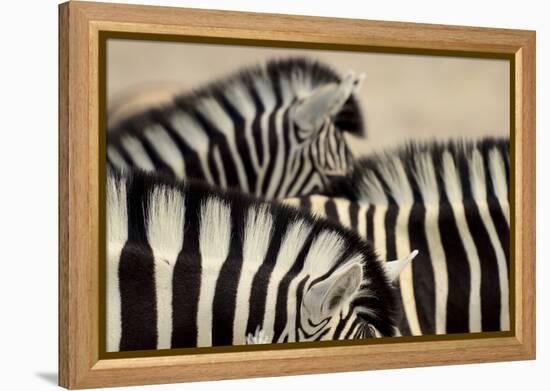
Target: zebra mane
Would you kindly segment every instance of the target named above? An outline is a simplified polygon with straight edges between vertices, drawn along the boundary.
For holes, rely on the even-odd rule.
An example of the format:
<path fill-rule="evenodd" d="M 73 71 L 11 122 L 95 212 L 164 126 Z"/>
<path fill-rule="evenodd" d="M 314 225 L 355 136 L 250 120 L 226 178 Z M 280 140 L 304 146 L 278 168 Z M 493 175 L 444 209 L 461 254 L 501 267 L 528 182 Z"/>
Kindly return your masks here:
<path fill-rule="evenodd" d="M 374 204 L 408 204 L 418 202 L 431 203 L 446 199 L 449 202 L 461 202 L 467 199 L 486 202 L 490 197 L 508 202 L 509 188 L 509 138 L 486 138 L 475 141 L 456 140 L 445 142 L 408 142 L 405 146 L 368 156 L 357 160 L 351 176 L 341 184 L 351 199 Z"/>
<path fill-rule="evenodd" d="M 196 105 L 202 98 L 213 98 L 217 101 L 227 101 L 227 92 L 233 92 L 239 98 L 243 92 L 247 93 L 258 88 L 258 81 L 271 88 L 279 99 L 284 85 L 291 88 L 285 92 L 291 94 L 290 100 L 305 97 L 316 88 L 328 83 L 337 83 L 341 81 L 341 77 L 329 65 L 303 57 L 291 57 L 293 58 L 271 60 L 264 64 L 245 68 L 229 75 L 210 82 L 190 92 L 178 95 L 169 103 L 157 106 L 130 116 L 117 123 L 110 131 L 109 137 L 116 136 L 117 131 L 124 129 L 142 129 L 144 124 L 155 124 L 155 119 L 162 118 L 177 110 L 181 110 L 192 116 L 196 114 Z M 364 125 L 360 107 L 356 97 L 352 94 L 348 99 L 334 119 L 334 124 L 341 130 L 359 136 L 365 136 Z"/>

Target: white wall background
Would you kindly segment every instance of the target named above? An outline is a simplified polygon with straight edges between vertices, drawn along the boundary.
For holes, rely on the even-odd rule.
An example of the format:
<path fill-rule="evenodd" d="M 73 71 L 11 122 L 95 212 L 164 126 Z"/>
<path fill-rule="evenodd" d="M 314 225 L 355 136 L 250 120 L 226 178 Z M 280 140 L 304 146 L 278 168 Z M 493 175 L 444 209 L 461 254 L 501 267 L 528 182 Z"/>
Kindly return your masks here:
<path fill-rule="evenodd" d="M 0 78 L 0 95 L 2 99 L 0 164 L 3 181 L 0 193 L 0 258 L 2 265 L 0 276 L 1 334 L 0 348 L 3 370 L 0 379 L 0 389 L 21 390 L 55 389 L 57 365 L 57 1 L 29 0 L 24 2 L 3 2 L 1 6 L 2 21 L 0 28 L 2 55 Z M 207 0 L 157 0 L 141 1 L 135 3 L 297 14 L 514 28 L 536 29 L 538 34 L 537 142 L 538 197 L 537 294 L 538 361 L 534 361 L 308 376 L 201 383 L 140 388 L 159 390 L 214 390 L 222 387 L 226 390 L 293 389 L 304 387 L 308 389 L 336 387 L 343 389 L 350 387 L 373 390 L 389 389 L 412 390 L 460 390 L 491 389 L 498 390 L 543 389 L 547 383 L 550 365 L 549 328 L 549 307 L 546 303 L 550 290 L 544 282 L 549 276 L 550 242 L 544 240 L 550 233 L 550 209 L 544 202 L 550 198 L 550 184 L 545 171 L 550 164 L 550 155 L 545 150 L 550 147 L 548 104 L 550 88 L 548 74 L 550 67 L 548 51 L 550 32 L 545 15 L 545 3 L 534 0 L 512 1 L 491 1 L 467 0 L 444 2 L 423 0 L 409 1 L 359 2 L 351 0 L 325 1 L 272 0 L 268 1 L 240 0 L 223 1 Z"/>

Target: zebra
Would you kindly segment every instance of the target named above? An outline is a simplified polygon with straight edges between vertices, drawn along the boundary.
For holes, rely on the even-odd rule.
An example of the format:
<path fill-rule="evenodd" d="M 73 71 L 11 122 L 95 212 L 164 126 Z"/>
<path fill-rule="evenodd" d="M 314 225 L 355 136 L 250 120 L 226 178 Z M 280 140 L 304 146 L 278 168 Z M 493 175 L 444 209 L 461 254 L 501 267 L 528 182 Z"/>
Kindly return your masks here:
<path fill-rule="evenodd" d="M 107 247 L 106 251 L 107 319 L 107 352 L 121 351 L 289 342 L 369 338 L 394 335 L 396 314 L 395 288 L 393 284 L 400 272 L 414 257 L 415 253 L 394 262 L 379 262 L 370 246 L 353 231 L 290 207 L 258 199 L 233 191 L 226 191 L 193 181 L 180 182 L 170 177 L 133 170 L 125 173 L 109 169 L 107 175 Z"/>
<path fill-rule="evenodd" d="M 509 163 L 509 139 L 486 138 L 475 142 L 458 141 L 413 143 L 389 152 L 359 159 L 349 182 L 349 198 L 329 197 L 318 195 L 287 199 L 286 203 L 314 213 L 352 229 L 373 244 L 380 259 L 399 257 L 414 248 L 420 252 L 414 263 L 401 272 L 399 287 L 403 317 L 398 326 L 402 335 L 423 335 L 510 330 L 509 285 L 510 256 Z"/>
<path fill-rule="evenodd" d="M 180 179 L 197 179 L 218 187 L 238 189 L 243 192 L 271 199 L 276 199 L 313 193 L 331 193 L 331 178 L 346 174 L 354 161 L 343 134 L 364 136 L 363 120 L 357 99 L 354 95 L 364 77 L 350 71 L 343 79 L 326 64 L 303 58 L 291 58 L 270 61 L 265 65 L 248 68 L 189 93 L 174 98 L 170 103 L 135 114 L 108 129 L 106 150 L 108 166 L 124 169 L 135 168 L 146 171 L 164 172 Z"/>

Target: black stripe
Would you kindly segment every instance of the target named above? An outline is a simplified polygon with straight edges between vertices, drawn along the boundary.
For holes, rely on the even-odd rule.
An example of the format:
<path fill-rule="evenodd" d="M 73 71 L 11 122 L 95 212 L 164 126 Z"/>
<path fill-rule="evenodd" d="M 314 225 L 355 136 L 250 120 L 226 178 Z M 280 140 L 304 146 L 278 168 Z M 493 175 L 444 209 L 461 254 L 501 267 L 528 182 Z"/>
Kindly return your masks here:
<path fill-rule="evenodd" d="M 222 107 L 228 114 L 232 120 L 234 125 L 234 131 L 236 146 L 242 161 L 246 176 L 248 186 L 250 193 L 253 193 L 256 185 L 257 175 L 253 167 L 249 146 L 245 136 L 245 118 L 231 103 L 223 94 L 219 94 L 219 101 Z"/>
<path fill-rule="evenodd" d="M 488 149 L 483 150 L 484 154 L 485 164 L 484 163 L 487 193 L 487 201 L 488 209 L 496 231 L 499 240 L 505 255 L 507 267 L 509 270 L 510 256 L 510 248 L 509 235 L 510 237 L 509 227 L 504 214 L 497 197 L 492 178 L 491 171 L 489 165 L 490 160 L 489 155 L 492 149 Z M 506 176 L 504 172 L 502 176 Z M 500 151 L 496 150 L 494 151 L 498 152 Z"/>
<path fill-rule="evenodd" d="M 288 162 L 290 155 L 291 144 L 289 139 L 290 135 L 290 127 L 289 110 L 285 110 L 282 121 L 283 143 L 282 147 L 283 155 L 282 159 L 283 161 L 283 166 L 281 176 L 278 178 L 273 178 L 271 179 L 279 182 L 276 188 L 275 197 L 279 198 L 283 198 L 287 195 L 282 193 L 283 189 L 283 185 L 285 180 L 289 174 L 291 173 L 287 172 L 288 168 Z M 291 181 L 291 184 L 294 180 L 294 177 Z"/>
<path fill-rule="evenodd" d="M 358 220 L 359 206 L 357 202 L 350 202 L 348 212 L 349 210 L 349 216 L 351 229 L 355 231 L 355 232 L 359 232 L 358 229 Z"/>
<path fill-rule="evenodd" d="M 296 194 L 301 196 L 306 195 L 305 190 L 313 179 L 314 175 L 317 174 L 316 168 L 315 166 L 316 162 L 314 158 L 313 150 L 314 146 L 312 144 L 306 153 L 310 156 L 305 156 L 306 160 L 308 158 L 311 163 L 312 167 L 310 171 L 307 175 L 299 189 L 296 193 Z M 311 191 L 307 194 L 312 194 L 313 192 Z"/>
<path fill-rule="evenodd" d="M 188 191 L 186 199 L 185 224 L 185 235 L 181 252 L 178 256 L 173 273 L 173 296 L 172 301 L 173 321 L 172 348 L 197 347 L 197 314 L 202 272 L 199 242 L 199 214 L 202 196 L 198 192 Z"/>
<path fill-rule="evenodd" d="M 329 124 L 324 123 L 324 130 L 326 134 L 325 140 L 324 145 L 325 143 L 325 150 L 321 152 L 325 153 L 325 167 L 330 167 L 329 165 L 329 161 L 328 157 L 330 156 L 332 160 L 333 164 L 332 168 L 333 168 L 337 167 L 338 161 L 337 155 L 337 151 L 333 151 L 331 147 L 331 139 L 333 136 Z"/>
<path fill-rule="evenodd" d="M 470 282 L 470 276 L 471 272 L 469 267 L 467 254 L 463 244 L 451 206 L 444 200 L 440 204 L 440 208 L 438 222 L 442 245 L 445 255 L 447 268 L 448 292 L 446 315 L 446 333 L 465 333 L 469 332 L 469 299 L 471 287 Z"/>
<path fill-rule="evenodd" d="M 464 201 L 463 201 L 467 223 L 477 249 L 480 261 L 481 269 L 481 299 L 482 331 L 496 331 L 500 330 L 500 289 L 498 277 L 498 266 L 495 252 L 491 244 L 490 238 L 482 219 L 478 208 L 474 200 L 470 183 L 469 168 L 471 157 L 462 156 L 458 163 L 462 185 Z"/>
<path fill-rule="evenodd" d="M 298 156 L 293 159 L 293 163 L 294 165 L 298 164 L 298 167 L 295 172 L 299 174 L 297 176 L 294 181 L 291 185 L 288 191 L 288 195 L 291 196 L 298 196 L 302 195 L 300 193 L 296 191 L 296 187 L 300 184 L 299 183 L 298 181 L 300 177 L 304 170 L 305 162 L 304 152 L 302 149 L 298 155 Z"/>
<path fill-rule="evenodd" d="M 217 129 L 211 121 L 199 111 L 196 109 L 193 113 L 194 117 L 200 125 L 206 132 L 210 138 L 211 144 L 218 145 L 226 176 L 227 186 L 231 188 L 244 188 L 240 186 L 239 178 L 235 162 L 229 148 L 227 138 L 222 129 Z"/>
<path fill-rule="evenodd" d="M 304 211 L 311 212 L 312 209 L 312 205 L 310 197 L 306 196 L 307 197 L 301 197 L 300 200 L 300 209 L 302 209 Z"/>
<path fill-rule="evenodd" d="M 280 283 L 278 288 L 275 315 L 274 333 L 273 340 L 277 341 L 284 330 L 287 320 L 287 312 L 288 290 L 292 281 L 302 269 L 306 256 L 310 249 L 314 238 L 318 232 L 314 232 L 320 230 L 315 226 L 305 242 L 294 263 L 290 270 L 285 274 Z"/>
<path fill-rule="evenodd" d="M 271 274 L 275 266 L 282 241 L 286 233 L 289 223 L 288 219 L 283 215 L 275 215 L 273 225 L 273 235 L 269 244 L 265 259 L 254 277 L 251 287 L 251 291 L 249 301 L 249 314 L 246 331 L 246 336 L 250 333 L 254 334 L 257 327 L 263 325 L 267 294 L 267 290 Z"/>
<path fill-rule="evenodd" d="M 221 181 L 221 177 L 219 172 L 217 166 L 214 156 L 214 153 L 218 145 L 210 144 L 210 147 L 207 153 L 207 162 L 212 178 L 213 181 L 215 185 L 220 186 L 222 185 Z"/>
<path fill-rule="evenodd" d="M 495 252 L 492 246 L 489 235 L 484 225 L 477 206 L 473 201 L 465 200 L 466 217 L 469 229 L 471 231 L 479 256 L 481 268 L 481 303 L 482 325 L 482 331 L 500 331 L 500 289 L 498 275 L 498 266 Z"/>
<path fill-rule="evenodd" d="M 339 216 L 337 210 L 336 205 L 333 199 L 328 199 L 325 203 L 325 212 L 327 219 L 334 222 L 339 224 L 340 223 Z"/>
<path fill-rule="evenodd" d="M 152 250 L 147 241 L 144 212 L 148 206 L 148 195 L 145 183 L 139 177 L 127 184 L 128 240 L 121 252 L 119 268 L 119 282 L 121 305 L 121 321 L 122 325 L 120 345 L 120 351 L 156 349 L 157 345 L 156 308 L 156 299 L 154 273 L 154 259 Z"/>
<path fill-rule="evenodd" d="M 344 337 L 346 340 L 351 338 L 352 334 L 356 329 L 362 320 L 358 318 L 356 318 L 353 322 L 351 326 L 348 330 L 348 331 Z"/>
<path fill-rule="evenodd" d="M 436 176 L 439 196 L 439 205 L 438 226 L 440 233 L 441 241 L 446 260 L 448 288 L 448 293 L 446 311 L 446 333 L 465 333 L 470 332 L 469 327 L 469 301 L 471 286 L 471 271 L 468 262 L 468 257 L 464 245 L 463 240 L 460 234 L 455 216 L 446 193 L 444 179 L 441 174 Z M 443 165 L 439 157 L 434 157 L 434 167 L 439 167 Z"/>
<path fill-rule="evenodd" d="M 233 204 L 231 210 L 231 216 L 232 232 L 228 256 L 220 270 L 213 299 L 212 336 L 212 345 L 217 346 L 232 345 L 233 341 L 233 326 L 235 315 L 236 300 L 238 285 L 240 278 L 243 261 L 243 249 L 244 235 L 243 228 L 245 224 L 245 213 L 247 209 L 244 205 L 239 205 Z"/>
<path fill-rule="evenodd" d="M 384 220 L 384 229 L 386 236 L 386 261 L 393 261 L 397 259 L 395 230 L 399 209 L 398 205 L 392 200 L 390 200 Z M 399 323 L 399 328 L 402 334 L 406 336 L 411 335 L 411 332 L 404 308 L 401 293 L 396 294 L 396 305 L 400 312 L 402 317 Z M 398 279 L 395 284 L 399 286 Z"/>
<path fill-rule="evenodd" d="M 351 309 L 350 309 L 347 316 L 344 318 L 342 318 L 342 313 L 340 313 L 339 318 L 340 318 L 334 333 L 333 338 L 336 340 L 342 339 L 341 334 L 347 323 L 350 319 L 353 314 L 353 310 Z"/>
<path fill-rule="evenodd" d="M 432 266 L 425 228 L 426 207 L 420 202 L 415 202 L 412 207 L 410 213 L 408 227 L 408 231 L 410 246 L 410 250 L 418 250 L 419 253 L 412 263 L 412 270 L 415 304 L 416 302 L 416 309 L 422 335 L 430 335 L 435 334 L 435 287 L 434 272 Z"/>
<path fill-rule="evenodd" d="M 277 88 L 274 88 L 276 95 L 276 102 L 275 106 L 272 111 L 269 115 L 268 124 L 268 147 L 270 156 L 263 180 L 261 190 L 261 194 L 266 194 L 270 184 L 273 179 L 272 177 L 277 157 L 279 147 L 277 133 L 277 123 L 276 119 L 280 109 L 282 103 L 282 99 L 280 93 Z"/>
<path fill-rule="evenodd" d="M 249 91 L 253 101 L 255 108 L 255 116 L 251 126 L 253 138 L 255 142 L 256 152 L 258 159 L 259 166 L 263 165 L 264 159 L 264 151 L 262 145 L 262 135 L 264 132 L 261 126 L 262 121 L 262 117 L 265 110 L 265 107 L 258 94 L 256 90 L 250 85 Z"/>
<path fill-rule="evenodd" d="M 509 227 L 501 207 L 497 199 L 488 199 L 489 210 L 496 232 L 505 255 L 507 267 L 509 270 L 510 262 L 510 232 Z"/>
<path fill-rule="evenodd" d="M 295 332 L 295 337 L 296 341 L 299 341 L 299 330 L 302 328 L 301 309 L 304 293 L 304 288 L 306 283 L 310 276 L 305 276 L 299 284 L 297 289 L 296 300 L 296 307 L 295 311 L 296 317 L 296 323 L 294 328 Z"/>
<path fill-rule="evenodd" d="M 392 200 L 388 206 L 384 220 L 384 229 L 386 236 L 386 260 L 391 261 L 397 259 L 395 230 L 397 219 L 399 212 L 399 206 L 394 202 Z"/>

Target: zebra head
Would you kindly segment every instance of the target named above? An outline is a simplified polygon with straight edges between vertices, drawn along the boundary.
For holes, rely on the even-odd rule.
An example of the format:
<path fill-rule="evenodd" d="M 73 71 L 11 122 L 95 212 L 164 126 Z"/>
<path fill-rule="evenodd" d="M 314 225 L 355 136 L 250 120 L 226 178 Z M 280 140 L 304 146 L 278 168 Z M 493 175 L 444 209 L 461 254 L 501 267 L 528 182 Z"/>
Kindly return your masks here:
<path fill-rule="evenodd" d="M 357 75 L 351 70 L 341 81 L 334 81 L 318 86 L 306 96 L 297 100 L 291 112 L 292 124 L 295 136 L 298 143 L 296 158 L 310 160 L 313 175 L 317 176 L 318 186 L 322 189 L 327 187 L 332 177 L 345 177 L 350 171 L 353 164 L 353 155 L 344 137 L 345 132 L 355 133 L 363 131 L 358 128 L 358 113 L 352 113 L 358 110 L 352 94 L 358 90 L 364 78 L 364 74 Z M 349 120 L 352 116 L 354 120 Z"/>
<path fill-rule="evenodd" d="M 415 251 L 403 259 L 382 264 L 377 261 L 373 262 L 366 262 L 360 257 L 355 257 L 344 263 L 328 275 L 304 284 L 304 291 L 300 309 L 300 321 L 297 327 L 297 341 L 360 339 L 389 336 L 393 336 L 395 332 L 394 323 L 390 319 L 395 316 L 389 309 L 388 304 L 393 302 L 393 288 L 389 286 L 399 278 L 400 273 L 412 260 L 418 253 Z"/>

